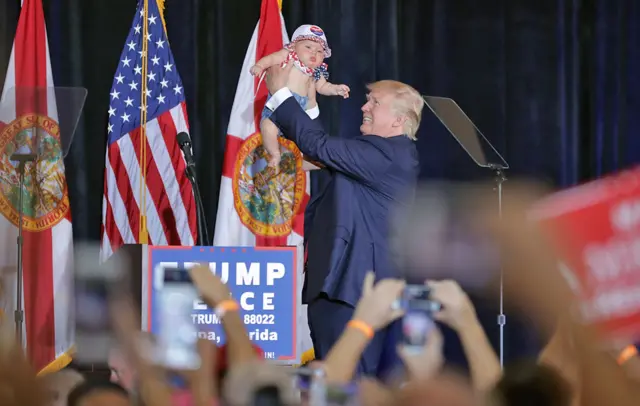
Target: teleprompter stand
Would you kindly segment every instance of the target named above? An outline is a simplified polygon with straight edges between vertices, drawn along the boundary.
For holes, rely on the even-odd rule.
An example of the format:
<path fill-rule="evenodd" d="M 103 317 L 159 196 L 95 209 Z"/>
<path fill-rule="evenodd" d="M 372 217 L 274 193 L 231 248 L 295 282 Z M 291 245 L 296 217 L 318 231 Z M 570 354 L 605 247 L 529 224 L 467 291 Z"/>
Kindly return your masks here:
<path fill-rule="evenodd" d="M 507 179 L 505 171 L 510 168 L 508 164 L 453 99 L 433 96 L 424 96 L 425 104 L 435 115 L 478 166 L 490 169 L 494 173 L 495 189 L 497 195 L 499 215 L 502 216 L 502 200 L 503 184 Z M 498 323 L 500 334 L 499 342 L 500 350 L 500 366 L 504 365 L 504 327 L 506 323 L 506 318 L 504 310 L 503 280 L 504 276 L 501 268 L 500 273 L 500 291 Z"/>

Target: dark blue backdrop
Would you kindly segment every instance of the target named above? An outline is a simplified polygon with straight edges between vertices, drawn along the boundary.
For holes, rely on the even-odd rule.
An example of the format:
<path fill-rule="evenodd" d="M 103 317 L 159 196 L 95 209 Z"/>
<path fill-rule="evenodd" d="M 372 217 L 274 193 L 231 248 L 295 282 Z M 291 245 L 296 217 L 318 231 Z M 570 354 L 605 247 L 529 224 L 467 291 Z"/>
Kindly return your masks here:
<path fill-rule="evenodd" d="M 527 1 L 499 0 L 284 0 L 283 11 L 289 33 L 302 23 L 315 23 L 326 31 L 334 56 L 328 60 L 334 81 L 350 84 L 353 96 L 345 102 L 335 98 L 320 100 L 322 120 L 334 135 L 346 137 L 356 134 L 360 123 L 365 83 L 380 79 L 398 79 L 409 83 L 425 94 L 454 97 L 511 165 L 510 175 L 531 175 L 564 187 L 640 161 L 639 111 L 640 83 L 640 3 L 636 0 L 549 0 Z M 90 92 L 72 150 L 66 161 L 76 239 L 98 240 L 100 231 L 106 120 L 110 86 L 136 6 L 136 0 L 44 0 L 55 81 L 58 86 L 84 86 Z M 226 128 L 245 51 L 259 15 L 260 0 L 167 0 L 166 18 L 171 46 L 185 86 L 201 190 L 207 206 L 208 230 L 213 231 Z M 423 177 L 467 179 L 485 175 L 428 114 L 418 134 Z M 19 10 L 19 0 L 1 0 L 5 10 L 0 10 L 0 78 L 4 75 Z M 507 333 L 507 356 L 533 348 L 529 334 L 510 321 Z M 494 341 L 497 335 L 493 309 L 481 309 Z M 459 349 L 452 345 L 449 352 L 459 359 Z"/>

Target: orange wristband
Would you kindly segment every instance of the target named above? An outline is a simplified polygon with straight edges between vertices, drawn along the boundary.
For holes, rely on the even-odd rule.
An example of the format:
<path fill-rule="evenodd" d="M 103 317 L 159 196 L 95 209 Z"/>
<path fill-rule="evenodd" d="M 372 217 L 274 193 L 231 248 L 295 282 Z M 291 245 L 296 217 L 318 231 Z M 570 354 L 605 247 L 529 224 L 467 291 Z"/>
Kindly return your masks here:
<path fill-rule="evenodd" d="M 215 314 L 220 318 L 224 316 L 227 312 L 231 311 L 235 311 L 239 309 L 239 306 L 237 302 L 233 300 L 229 299 L 221 302 L 216 306 L 215 310 Z"/>
<path fill-rule="evenodd" d="M 617 362 L 621 365 L 628 361 L 630 359 L 637 355 L 638 353 L 637 347 L 634 345 L 629 345 L 622 351 L 618 357 Z"/>
<path fill-rule="evenodd" d="M 375 334 L 374 330 L 371 326 L 366 323 L 359 320 L 351 320 L 347 323 L 347 327 L 353 328 L 358 330 L 362 332 L 368 339 L 372 339 L 373 338 Z"/>

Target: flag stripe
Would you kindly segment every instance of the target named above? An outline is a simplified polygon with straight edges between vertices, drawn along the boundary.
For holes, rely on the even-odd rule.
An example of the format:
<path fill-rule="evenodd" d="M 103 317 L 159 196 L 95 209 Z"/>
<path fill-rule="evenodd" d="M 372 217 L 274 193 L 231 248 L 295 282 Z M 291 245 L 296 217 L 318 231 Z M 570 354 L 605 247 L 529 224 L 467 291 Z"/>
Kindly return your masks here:
<path fill-rule="evenodd" d="M 158 137 L 163 144 L 163 140 L 159 135 L 155 129 L 151 128 L 156 121 L 154 120 L 146 125 L 147 132 L 150 136 L 145 137 L 146 149 L 144 163 L 140 148 L 141 135 L 138 129 L 133 131 L 131 138 L 137 160 L 146 170 L 145 179 L 149 194 L 146 198 L 147 202 L 152 204 L 156 210 L 159 220 L 159 225 L 162 229 L 165 242 L 171 245 L 173 241 L 180 241 L 176 231 L 176 223 L 171 210 L 171 205 L 168 200 L 166 190 L 164 186 L 157 166 L 154 159 L 154 152 L 151 144 L 157 144 Z M 168 215 L 164 214 L 168 211 Z"/>
<path fill-rule="evenodd" d="M 142 185 L 145 190 L 145 202 L 141 202 L 140 190 L 143 180 L 139 160 L 138 160 L 140 144 L 136 134 L 140 132 L 139 127 L 117 141 L 120 145 L 121 158 L 125 164 L 124 167 L 131 184 L 133 192 L 133 197 L 138 207 L 145 211 L 150 245 L 166 245 L 166 238 L 158 212 L 152 198 L 152 194 L 149 189 L 149 183 Z M 138 230 L 133 230 L 136 235 Z M 114 215 L 118 216 L 117 211 Z M 125 202 L 129 204 L 130 200 Z"/>
<path fill-rule="evenodd" d="M 52 247 L 53 254 L 52 258 L 53 294 L 53 301 L 49 304 L 54 308 L 53 316 L 53 320 L 49 323 L 54 326 L 55 337 L 74 337 L 75 321 L 70 317 L 72 313 L 69 311 L 74 307 L 73 296 L 73 270 L 72 266 L 73 250 L 73 245 L 69 243 L 70 236 L 72 236 L 72 223 L 66 218 L 59 221 L 61 222 L 51 229 Z M 57 358 L 62 355 L 68 350 L 68 342 L 55 339 L 55 357 L 49 360 Z"/>
<path fill-rule="evenodd" d="M 107 185 L 114 193 L 107 198 L 113 210 L 114 218 L 121 221 L 116 221 L 117 227 L 125 241 L 136 241 L 139 225 L 140 209 L 128 178 L 124 163 L 121 158 L 119 143 L 117 142 L 109 147 L 108 154 L 110 163 L 107 167 Z M 112 223 L 106 222 L 106 230 L 111 237 Z M 128 218 L 128 226 L 121 225 L 124 219 L 123 214 Z M 120 217 L 115 217 L 116 214 L 120 214 Z"/>
<path fill-rule="evenodd" d="M 176 179 L 186 179 L 186 165 L 179 146 L 174 140 L 179 132 L 188 130 L 184 116 L 183 102 L 180 105 L 172 109 L 167 113 L 160 115 L 157 120 L 164 148 L 154 148 L 154 155 L 157 150 L 159 156 L 155 156 L 156 162 L 167 162 L 167 169 L 161 172 L 164 183 L 171 198 L 171 204 L 178 222 L 177 228 L 180 238 L 172 244 L 179 244 L 181 240 L 187 240 L 193 237 L 197 230 L 197 218 L 193 216 L 189 217 L 186 208 L 195 203 L 191 182 L 183 182 L 179 184 Z"/>
<path fill-rule="evenodd" d="M 55 359 L 55 342 L 53 284 L 53 261 L 51 229 L 37 232 L 24 231 L 23 248 L 23 286 L 27 352 L 38 370 Z M 47 89 L 47 54 L 44 18 L 41 1 L 32 0 L 23 5 L 15 40 L 15 89 L 32 89 L 26 93 L 31 93 L 37 89 Z M 22 91 L 16 91 L 16 116 L 34 112 L 44 115 L 48 113 L 46 92 L 38 91 L 33 99 L 33 94 L 26 94 Z"/>
<path fill-rule="evenodd" d="M 222 175 L 230 178 L 234 178 L 233 177 L 235 170 L 237 156 L 240 149 L 244 140 L 238 137 L 228 134 L 226 138 L 225 151 L 223 164 Z"/>
<path fill-rule="evenodd" d="M 127 216 L 131 217 L 133 215 L 127 210 L 131 210 L 138 205 L 134 204 L 125 205 L 125 198 L 133 200 L 132 196 L 123 197 L 116 189 L 116 193 L 109 197 L 107 201 L 112 210 L 112 215 L 115 223 L 107 223 L 105 228 L 110 236 L 117 230 L 123 241 L 135 241 L 138 230 L 138 223 L 134 223 L 127 221 Z M 120 180 L 110 165 L 107 168 L 107 179 L 111 185 L 116 184 L 116 178 L 119 186 Z M 116 237 L 111 239 L 115 244 Z M 113 228 L 115 224 L 115 229 Z"/>
<path fill-rule="evenodd" d="M 182 102 L 178 108 L 170 109 L 172 121 L 168 120 L 166 115 L 161 115 L 158 119 L 162 126 L 167 129 L 167 133 L 163 132 L 164 139 L 171 156 L 175 174 L 178 179 L 186 179 L 186 163 L 178 144 L 172 140 L 169 134 L 184 132 L 189 132 L 186 103 Z M 191 183 L 188 181 L 180 182 L 180 191 L 184 207 L 190 207 L 195 208 L 196 204 Z M 197 234 L 197 217 L 194 215 L 189 215 L 188 220 L 192 241 L 195 243 Z"/>
<path fill-rule="evenodd" d="M 109 201 L 103 196 L 103 207 L 106 211 L 105 215 L 106 221 L 105 220 L 106 228 L 102 234 L 105 242 L 106 242 L 111 252 L 124 243 L 124 239 L 123 239 L 117 224 L 113 215 L 113 210 Z M 107 236 L 111 235 L 113 239 L 111 242 Z M 105 246 L 103 249 L 107 247 Z"/>

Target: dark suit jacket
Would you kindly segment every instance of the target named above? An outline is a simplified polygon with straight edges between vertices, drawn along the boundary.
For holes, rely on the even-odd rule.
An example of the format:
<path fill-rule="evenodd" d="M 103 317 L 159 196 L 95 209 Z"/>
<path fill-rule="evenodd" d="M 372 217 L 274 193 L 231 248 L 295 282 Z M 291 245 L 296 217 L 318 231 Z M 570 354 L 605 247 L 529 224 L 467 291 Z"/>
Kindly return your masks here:
<path fill-rule="evenodd" d="M 373 135 L 359 136 L 350 139 L 328 136 L 319 121 L 310 119 L 291 96 L 281 104 L 270 118 L 281 130 L 285 137 L 294 141 L 303 154 L 326 165 L 331 178 L 328 183 L 321 191 L 314 191 L 309 207 L 313 211 L 312 216 L 305 216 L 312 223 L 305 226 L 305 236 L 308 255 L 303 302 L 308 303 L 324 292 L 331 298 L 355 305 L 360 297 L 365 273 L 370 270 L 375 271 L 377 279 L 399 275 L 394 268 L 389 248 L 390 217 L 394 208 L 404 204 L 416 185 L 418 172 L 418 155 L 414 143 L 405 136 L 386 138 Z"/>

